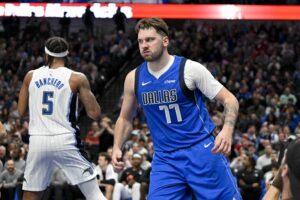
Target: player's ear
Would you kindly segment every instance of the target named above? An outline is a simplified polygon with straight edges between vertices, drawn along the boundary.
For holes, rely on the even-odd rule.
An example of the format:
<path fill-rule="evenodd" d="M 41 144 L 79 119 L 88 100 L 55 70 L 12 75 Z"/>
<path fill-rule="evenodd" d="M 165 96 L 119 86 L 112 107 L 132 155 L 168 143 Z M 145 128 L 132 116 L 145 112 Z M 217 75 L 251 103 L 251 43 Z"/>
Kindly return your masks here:
<path fill-rule="evenodd" d="M 169 40 L 168 36 L 163 36 L 163 46 L 166 47 L 169 45 Z"/>
<path fill-rule="evenodd" d="M 281 176 L 283 177 L 288 176 L 288 168 L 287 164 L 284 164 L 282 168 L 282 171 Z"/>

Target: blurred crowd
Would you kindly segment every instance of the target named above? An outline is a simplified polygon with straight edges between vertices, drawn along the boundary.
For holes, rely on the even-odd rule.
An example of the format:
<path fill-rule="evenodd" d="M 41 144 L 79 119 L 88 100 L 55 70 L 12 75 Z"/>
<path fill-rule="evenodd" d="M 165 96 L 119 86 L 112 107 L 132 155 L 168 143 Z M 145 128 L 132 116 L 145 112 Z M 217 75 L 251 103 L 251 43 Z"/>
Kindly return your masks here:
<path fill-rule="evenodd" d="M 240 104 L 239 118 L 236 126 L 231 153 L 227 155 L 232 170 L 236 176 L 243 199 L 259 200 L 270 184 L 279 167 L 279 162 L 282 158 L 282 150 L 286 148 L 290 139 L 300 135 L 300 56 L 300 23 L 287 21 L 283 22 L 199 21 L 186 21 L 181 28 L 170 28 L 170 51 L 175 54 L 181 55 L 201 63 L 207 67 L 220 82 L 235 94 Z M 69 66 L 73 69 L 85 73 L 90 81 L 93 90 L 97 95 L 102 92 L 101 85 L 117 72 L 118 63 L 125 60 L 126 53 L 133 43 L 123 31 L 116 31 L 108 35 L 98 36 L 93 31 L 86 28 L 74 33 L 65 33 L 62 26 L 60 30 L 53 30 L 46 19 L 28 18 L 25 28 L 21 30 L 18 18 L 13 17 L 2 19 L 3 30 L 0 37 L 0 120 L 4 123 L 8 136 L 0 138 L 0 183 L 2 199 L 9 199 L 15 194 L 19 194 L 25 165 L 28 148 L 28 119 L 20 119 L 17 109 L 17 96 L 25 73 L 29 70 L 34 69 L 43 64 L 44 42 L 50 35 L 63 34 L 68 39 L 70 46 Z M 123 148 L 124 154 L 123 159 L 126 165 L 124 171 L 115 173 L 111 164 L 112 147 L 114 138 L 114 126 L 115 122 L 109 113 L 104 114 L 100 121 L 94 121 L 87 127 L 88 131 L 83 133 L 86 150 L 98 173 L 99 186 L 105 194 L 108 199 L 117 200 L 121 199 L 144 200 L 147 196 L 152 157 L 154 152 L 153 145 L 149 129 L 143 112 L 139 108 L 133 121 L 133 129 Z M 76 187 L 70 186 L 68 180 L 60 169 L 57 169 L 50 186 L 43 199 L 77 199 L 81 196 Z M 222 106 L 213 102 L 207 102 L 212 118 L 216 125 L 215 134 L 221 129 L 224 118 Z"/>

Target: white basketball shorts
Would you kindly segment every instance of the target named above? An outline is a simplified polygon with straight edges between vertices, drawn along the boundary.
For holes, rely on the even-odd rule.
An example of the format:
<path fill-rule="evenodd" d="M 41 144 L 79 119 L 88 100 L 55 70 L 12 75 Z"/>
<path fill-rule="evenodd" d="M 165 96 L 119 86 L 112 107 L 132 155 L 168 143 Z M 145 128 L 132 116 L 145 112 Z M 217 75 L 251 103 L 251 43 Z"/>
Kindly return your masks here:
<path fill-rule="evenodd" d="M 71 183 L 71 184 L 76 185 L 87 181 L 93 179 L 96 175 L 93 164 L 87 160 L 79 150 L 73 145 L 65 145 L 65 136 L 57 135 L 59 136 L 31 136 L 30 139 L 29 151 L 27 156 L 23 184 L 23 190 L 30 191 L 41 191 L 45 190 L 50 183 L 55 168 L 57 167 L 62 169 L 64 173 Z"/>

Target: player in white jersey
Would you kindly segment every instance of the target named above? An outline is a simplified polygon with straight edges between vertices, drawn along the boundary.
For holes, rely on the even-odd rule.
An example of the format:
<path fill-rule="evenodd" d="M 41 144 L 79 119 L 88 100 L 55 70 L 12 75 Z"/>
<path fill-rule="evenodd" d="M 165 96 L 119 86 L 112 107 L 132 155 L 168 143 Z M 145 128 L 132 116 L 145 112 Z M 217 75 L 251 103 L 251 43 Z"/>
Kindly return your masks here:
<path fill-rule="evenodd" d="M 89 117 L 96 120 L 100 117 L 100 107 L 91 91 L 89 83 L 85 75 L 81 73 L 73 71 L 65 67 L 67 63 L 68 44 L 63 38 L 57 37 L 52 37 L 46 41 L 45 48 L 45 56 L 47 65 L 32 71 L 29 71 L 25 77 L 19 96 L 18 109 L 19 113 L 24 116 L 29 106 L 29 129 L 30 139 L 23 184 L 24 195 L 22 199 L 29 200 L 40 200 L 43 192 L 49 184 L 55 167 L 58 167 L 62 169 L 72 184 L 77 185 L 88 200 L 100 200 L 105 199 L 97 185 L 96 177 L 96 173 L 91 162 L 88 161 L 86 155 L 83 150 L 83 146 L 79 138 L 79 130 L 76 124 L 77 118 L 77 95 L 84 106 Z"/>

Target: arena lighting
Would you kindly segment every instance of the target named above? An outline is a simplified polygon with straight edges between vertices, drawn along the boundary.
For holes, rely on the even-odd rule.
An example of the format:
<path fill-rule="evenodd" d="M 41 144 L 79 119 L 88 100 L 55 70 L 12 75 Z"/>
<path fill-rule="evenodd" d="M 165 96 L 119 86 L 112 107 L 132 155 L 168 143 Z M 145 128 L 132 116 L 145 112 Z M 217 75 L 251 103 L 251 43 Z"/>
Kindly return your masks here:
<path fill-rule="evenodd" d="M 121 11 L 129 18 L 136 18 L 153 17 L 153 16 L 172 19 L 211 19 L 244 20 L 300 20 L 300 6 L 268 5 L 217 5 L 207 4 L 203 5 L 181 4 L 116 4 L 114 3 L 106 4 L 95 3 L 91 5 L 91 9 L 94 13 L 96 18 L 112 18 L 118 7 L 121 7 Z M 85 11 L 85 9 L 88 4 L 74 3 L 0 3 L 0 16 L 9 16 L 13 15 L 21 17 L 30 17 L 32 12 L 34 12 L 36 17 L 63 17 L 63 13 L 67 11 L 67 16 L 71 18 L 80 18 Z"/>

